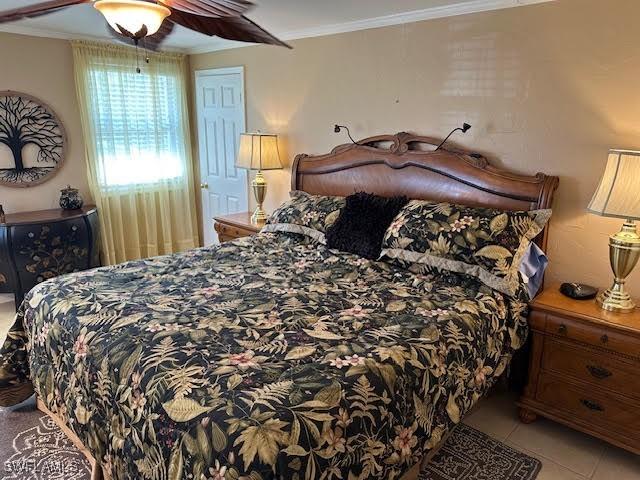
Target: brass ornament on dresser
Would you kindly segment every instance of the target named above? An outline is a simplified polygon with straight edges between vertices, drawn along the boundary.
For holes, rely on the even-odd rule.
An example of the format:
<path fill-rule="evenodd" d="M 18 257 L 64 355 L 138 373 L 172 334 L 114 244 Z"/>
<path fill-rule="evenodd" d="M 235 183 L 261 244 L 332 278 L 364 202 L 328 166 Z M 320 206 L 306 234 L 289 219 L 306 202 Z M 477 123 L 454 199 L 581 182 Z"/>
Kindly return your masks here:
<path fill-rule="evenodd" d="M 280 157 L 277 135 L 269 134 L 264 134 L 259 133 L 244 133 L 240 135 L 240 145 L 236 165 L 239 168 L 256 171 L 256 175 L 252 183 L 252 188 L 257 205 L 256 209 L 252 216 L 252 222 L 255 224 L 262 223 L 267 219 L 267 215 L 263 208 L 264 201 L 266 197 L 267 183 L 262 172 L 264 170 L 274 170 L 283 168 Z"/>
<path fill-rule="evenodd" d="M 588 207 L 589 212 L 602 216 L 626 219 L 621 230 L 609 238 L 609 250 L 610 262 L 614 275 L 613 285 L 599 294 L 596 300 L 597 304 L 605 310 L 626 313 L 634 311 L 636 306 L 625 288 L 626 279 L 635 267 L 640 257 L 640 237 L 637 231 L 635 221 L 640 218 L 640 152 L 627 150 L 611 149 L 609 155 L 607 165 L 599 185 Z"/>

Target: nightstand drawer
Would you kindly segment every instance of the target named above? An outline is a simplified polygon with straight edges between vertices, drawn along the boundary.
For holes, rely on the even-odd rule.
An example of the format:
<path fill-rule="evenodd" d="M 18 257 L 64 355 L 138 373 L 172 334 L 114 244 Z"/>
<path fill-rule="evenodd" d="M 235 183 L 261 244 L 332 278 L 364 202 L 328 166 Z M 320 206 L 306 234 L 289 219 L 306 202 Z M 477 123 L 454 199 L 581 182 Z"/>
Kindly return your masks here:
<path fill-rule="evenodd" d="M 239 238 L 254 235 L 256 232 L 244 229 L 239 227 L 221 224 L 222 223 L 216 223 L 216 231 L 220 234 L 227 237 Z"/>
<path fill-rule="evenodd" d="M 627 355 L 640 358 L 640 339 L 627 335 L 606 327 L 592 324 L 586 324 L 574 319 L 571 319 L 551 314 L 547 314 L 546 329 L 547 333 L 592 345 L 611 350 Z"/>
<path fill-rule="evenodd" d="M 571 418 L 609 429 L 613 431 L 618 431 L 631 438 L 640 438 L 640 404 L 630 401 L 625 401 L 604 391 L 586 385 L 582 386 L 568 382 L 563 378 L 547 373 L 542 373 L 539 379 L 537 400 L 555 409 L 566 412 Z"/>
<path fill-rule="evenodd" d="M 542 365 L 544 370 L 565 374 L 601 388 L 605 388 L 620 394 L 640 399 L 640 362 L 636 362 L 630 359 L 616 358 L 614 354 L 572 344 L 568 342 L 547 337 L 545 341 Z"/>

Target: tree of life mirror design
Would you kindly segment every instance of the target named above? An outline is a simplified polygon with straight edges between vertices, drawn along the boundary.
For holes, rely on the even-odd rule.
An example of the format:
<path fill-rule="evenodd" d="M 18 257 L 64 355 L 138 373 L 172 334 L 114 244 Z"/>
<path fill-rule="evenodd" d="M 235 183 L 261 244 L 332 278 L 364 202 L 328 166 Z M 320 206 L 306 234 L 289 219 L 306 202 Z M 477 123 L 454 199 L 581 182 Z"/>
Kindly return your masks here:
<path fill-rule="evenodd" d="M 1 91 L 0 96 L 0 185 L 12 187 L 27 187 L 39 184 L 51 178 L 61 166 L 65 158 L 66 138 L 64 127 L 54 112 L 45 103 L 30 95 L 11 91 Z"/>

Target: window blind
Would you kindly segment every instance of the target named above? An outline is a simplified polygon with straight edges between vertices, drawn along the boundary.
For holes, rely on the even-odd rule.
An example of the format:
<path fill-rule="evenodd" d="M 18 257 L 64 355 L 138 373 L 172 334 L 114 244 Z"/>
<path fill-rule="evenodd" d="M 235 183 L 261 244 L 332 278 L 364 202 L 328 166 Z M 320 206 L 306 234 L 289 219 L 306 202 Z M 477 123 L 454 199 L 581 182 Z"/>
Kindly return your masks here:
<path fill-rule="evenodd" d="M 147 73 L 139 74 L 127 67 L 106 64 L 90 68 L 92 114 L 98 153 L 102 158 L 101 167 L 98 173 L 99 184 L 106 187 L 156 183 L 162 181 L 182 179 L 185 175 L 184 160 L 180 157 L 186 141 L 179 105 L 180 78 L 171 74 Z"/>

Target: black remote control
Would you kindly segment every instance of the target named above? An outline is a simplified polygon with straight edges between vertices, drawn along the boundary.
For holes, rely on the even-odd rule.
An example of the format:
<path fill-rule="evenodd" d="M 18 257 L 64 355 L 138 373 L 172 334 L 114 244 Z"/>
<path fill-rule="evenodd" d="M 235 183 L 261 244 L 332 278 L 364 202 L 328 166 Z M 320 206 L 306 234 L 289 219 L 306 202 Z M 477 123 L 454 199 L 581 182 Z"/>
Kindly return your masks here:
<path fill-rule="evenodd" d="M 578 300 L 587 300 L 595 298 L 598 292 L 598 289 L 592 286 L 587 285 L 578 283 L 563 283 L 560 288 L 560 292 L 566 296 Z"/>

